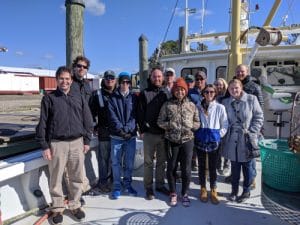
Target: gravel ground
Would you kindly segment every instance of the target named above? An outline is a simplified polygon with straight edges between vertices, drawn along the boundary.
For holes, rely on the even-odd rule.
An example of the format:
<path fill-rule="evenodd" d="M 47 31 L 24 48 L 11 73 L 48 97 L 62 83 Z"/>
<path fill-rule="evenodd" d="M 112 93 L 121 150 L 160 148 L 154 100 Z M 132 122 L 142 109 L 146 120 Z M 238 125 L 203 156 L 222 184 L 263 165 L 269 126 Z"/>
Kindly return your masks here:
<path fill-rule="evenodd" d="M 40 104 L 42 97 L 42 95 L 0 95 L 0 113 L 10 113 L 22 111 L 30 111 L 34 109 L 38 109 L 40 108 Z"/>
<path fill-rule="evenodd" d="M 26 132 L 30 131 L 34 131 L 34 129 L 39 120 L 40 108 L 40 104 L 42 95 L 0 95 L 0 136 L 3 136 L 4 131 L 20 131 L 24 130 Z"/>

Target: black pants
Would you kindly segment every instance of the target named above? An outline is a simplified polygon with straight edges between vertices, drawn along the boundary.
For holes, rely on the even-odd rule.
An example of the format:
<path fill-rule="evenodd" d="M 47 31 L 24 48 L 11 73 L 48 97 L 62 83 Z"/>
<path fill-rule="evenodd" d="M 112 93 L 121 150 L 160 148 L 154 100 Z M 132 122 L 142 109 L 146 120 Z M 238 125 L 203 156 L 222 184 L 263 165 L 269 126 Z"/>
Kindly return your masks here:
<path fill-rule="evenodd" d="M 178 160 L 180 163 L 182 182 L 182 188 L 181 192 L 182 196 L 186 194 L 187 194 L 189 187 L 191 176 L 191 164 L 192 156 L 193 152 L 194 140 L 190 140 L 190 141 L 180 144 L 174 143 L 169 141 L 169 144 L 170 148 L 168 148 L 167 157 L 167 176 L 170 192 L 176 192 L 176 181 L 175 177 Z"/>
<path fill-rule="evenodd" d="M 218 157 L 218 152 L 219 151 L 215 150 L 211 152 L 207 152 L 199 150 L 197 150 L 198 162 L 198 169 L 199 179 L 201 187 L 206 187 L 206 179 L 205 175 L 206 165 L 206 153 L 208 156 L 209 171 L 210 183 L 210 187 L 211 189 L 216 188 L 217 174 L 216 170 Z"/>

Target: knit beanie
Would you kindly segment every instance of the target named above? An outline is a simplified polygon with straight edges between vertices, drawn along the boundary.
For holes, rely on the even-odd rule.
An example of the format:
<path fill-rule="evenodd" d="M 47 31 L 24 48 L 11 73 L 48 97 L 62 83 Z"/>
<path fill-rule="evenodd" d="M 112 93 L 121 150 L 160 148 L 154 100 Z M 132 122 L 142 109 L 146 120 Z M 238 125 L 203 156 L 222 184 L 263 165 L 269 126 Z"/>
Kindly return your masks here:
<path fill-rule="evenodd" d="M 185 81 L 182 77 L 179 77 L 174 83 L 173 87 L 172 88 L 172 93 L 173 95 L 177 87 L 181 87 L 185 89 L 186 95 L 188 94 L 188 87 Z"/>
<path fill-rule="evenodd" d="M 121 72 L 118 77 L 119 85 L 123 80 L 127 80 L 131 81 L 131 76 L 129 72 Z"/>

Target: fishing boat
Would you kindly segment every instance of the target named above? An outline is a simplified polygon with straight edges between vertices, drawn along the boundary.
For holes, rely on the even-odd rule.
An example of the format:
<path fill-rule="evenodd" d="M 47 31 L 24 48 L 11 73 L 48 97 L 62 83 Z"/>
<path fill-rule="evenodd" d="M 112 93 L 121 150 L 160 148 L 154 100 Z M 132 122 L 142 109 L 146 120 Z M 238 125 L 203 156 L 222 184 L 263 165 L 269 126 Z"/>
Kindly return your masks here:
<path fill-rule="evenodd" d="M 224 182 L 224 176 L 219 176 L 218 181 L 221 203 L 217 206 L 209 203 L 205 204 L 200 202 L 198 197 L 200 188 L 198 182 L 197 173 L 193 172 L 191 186 L 191 205 L 188 209 L 180 205 L 171 208 L 168 204 L 168 197 L 157 194 L 156 199 L 151 201 L 144 200 L 145 194 L 143 188 L 143 142 L 138 140 L 136 155 L 133 186 L 138 190 L 138 197 L 132 197 L 123 195 L 117 200 L 110 200 L 109 195 L 91 196 L 84 197 L 86 204 L 84 208 L 87 216 L 85 220 L 80 222 L 74 220 L 71 214 L 66 210 L 63 224 L 161 224 L 209 224 L 214 225 L 249 224 L 279 225 L 300 224 L 300 196 L 299 192 L 280 191 L 271 187 L 258 175 L 257 182 L 257 188 L 252 192 L 250 200 L 241 204 L 229 202 L 227 198 L 231 191 L 230 186 Z M 289 137 L 292 104 L 292 100 L 300 86 L 300 44 L 297 39 L 290 45 L 266 45 L 262 48 L 258 42 L 252 46 L 240 43 L 240 34 L 224 33 L 201 35 L 190 35 L 185 32 L 181 37 L 181 54 L 163 56 L 159 60 L 164 67 L 173 67 L 179 77 L 194 73 L 199 70 L 205 71 L 208 76 L 208 83 L 212 83 L 217 77 L 223 77 L 229 79 L 232 74 L 232 57 L 236 62 L 246 62 L 251 67 L 251 75 L 260 81 L 265 88 L 264 96 L 266 104 L 264 111 L 265 115 L 265 134 L 266 141 L 261 144 L 265 149 L 283 146 L 277 141 Z M 51 202 L 48 187 L 48 172 L 46 162 L 42 158 L 41 149 L 35 148 L 31 151 L 17 156 L 7 157 L 0 161 L 0 219 L 6 224 L 22 225 L 27 224 L 50 224 L 48 207 Z M 203 42 L 218 39 L 228 43 L 229 49 L 201 51 L 190 51 L 189 45 L 194 42 Z M 87 156 L 93 164 L 88 174 L 91 183 L 95 182 L 98 170 L 96 161 L 97 137 L 92 139 L 91 150 Z M 300 29 L 298 25 L 276 29 L 282 36 L 300 33 Z M 267 25 L 262 29 L 246 28 L 248 34 L 257 37 L 264 28 L 268 32 Z M 240 59 L 232 54 L 235 45 L 233 41 L 235 36 L 239 46 Z M 233 1 L 233 14 L 242 7 L 238 4 L 246 4 L 246 1 Z M 263 174 L 263 162 L 259 159 L 257 165 L 258 174 Z M 34 128 L 23 127 L 18 131 L 32 133 Z M 6 143 L 15 138 L 21 142 L 25 140 L 19 140 L 15 134 L 6 139 Z M 235 19 L 238 28 L 240 23 L 240 15 Z M 279 1 L 274 1 L 277 6 Z M 240 28 L 235 30 L 240 33 Z"/>

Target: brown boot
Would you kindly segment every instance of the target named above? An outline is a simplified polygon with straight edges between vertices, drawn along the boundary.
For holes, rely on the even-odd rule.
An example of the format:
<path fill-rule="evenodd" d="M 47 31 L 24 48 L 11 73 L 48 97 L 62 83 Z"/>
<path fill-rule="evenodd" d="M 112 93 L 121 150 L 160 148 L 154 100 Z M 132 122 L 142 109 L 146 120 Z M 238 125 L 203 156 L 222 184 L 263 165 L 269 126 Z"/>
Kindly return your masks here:
<path fill-rule="evenodd" d="M 201 187 L 200 194 L 200 200 L 205 203 L 208 201 L 208 196 L 207 191 L 205 187 Z"/>
<path fill-rule="evenodd" d="M 217 192 L 215 188 L 211 190 L 211 202 L 214 204 L 219 204 L 219 201 Z"/>

